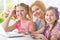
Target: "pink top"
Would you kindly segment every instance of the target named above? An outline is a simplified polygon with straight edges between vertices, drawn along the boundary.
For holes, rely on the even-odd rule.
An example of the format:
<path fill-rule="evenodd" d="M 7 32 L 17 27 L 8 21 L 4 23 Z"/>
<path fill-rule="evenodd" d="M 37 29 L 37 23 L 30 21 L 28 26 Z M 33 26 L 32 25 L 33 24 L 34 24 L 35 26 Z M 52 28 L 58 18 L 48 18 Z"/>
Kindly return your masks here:
<path fill-rule="evenodd" d="M 59 30 L 60 30 L 60 27 L 59 26 L 55 26 L 52 30 L 50 35 L 52 36 L 55 35 L 56 31 Z M 47 27 L 45 34 L 45 35 L 47 39 L 49 35 L 49 31 L 50 32 L 48 28 Z M 60 39 L 60 38 L 59 37 L 59 39 Z"/>
<path fill-rule="evenodd" d="M 19 22 L 16 22 L 16 26 L 18 30 L 18 31 L 25 30 L 25 28 L 22 28 L 21 25 L 21 21 L 17 21 Z M 30 28 L 31 21 L 29 21 L 26 26 L 26 29 L 29 30 Z"/>

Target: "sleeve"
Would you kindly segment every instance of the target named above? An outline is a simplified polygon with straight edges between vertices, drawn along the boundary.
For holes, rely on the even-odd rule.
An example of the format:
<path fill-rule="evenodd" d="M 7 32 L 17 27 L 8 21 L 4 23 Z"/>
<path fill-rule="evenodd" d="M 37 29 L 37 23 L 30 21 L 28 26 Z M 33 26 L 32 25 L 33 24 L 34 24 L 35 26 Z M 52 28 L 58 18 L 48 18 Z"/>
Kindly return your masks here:
<path fill-rule="evenodd" d="M 60 38 L 60 27 L 56 27 L 53 31 L 52 29 L 51 36 L 56 36 L 54 37 Z"/>

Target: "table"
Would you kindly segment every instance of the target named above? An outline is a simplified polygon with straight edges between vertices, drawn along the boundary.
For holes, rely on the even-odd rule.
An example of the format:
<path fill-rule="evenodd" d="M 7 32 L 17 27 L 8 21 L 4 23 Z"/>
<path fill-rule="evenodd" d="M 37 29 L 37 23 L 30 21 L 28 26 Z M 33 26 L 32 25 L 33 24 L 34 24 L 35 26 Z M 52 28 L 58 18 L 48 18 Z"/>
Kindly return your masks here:
<path fill-rule="evenodd" d="M 2 35 L 1 34 L 4 34 L 5 33 L 3 28 L 1 24 L 0 26 L 0 36 L 0 40 L 33 40 L 31 36 L 30 35 L 26 35 L 23 37 L 11 38 L 6 37 Z"/>
<path fill-rule="evenodd" d="M 34 39 L 29 35 L 25 35 L 24 37 L 22 37 L 10 38 L 3 36 L 1 34 L 4 34 L 4 30 L 1 24 L 0 24 L 0 40 L 36 40 Z M 39 40 L 40 40 L 40 39 L 39 38 Z"/>
<path fill-rule="evenodd" d="M 0 40 L 35 40 L 29 35 L 27 35 L 23 37 L 11 38 L 5 37 L 1 35 L 0 36 Z"/>

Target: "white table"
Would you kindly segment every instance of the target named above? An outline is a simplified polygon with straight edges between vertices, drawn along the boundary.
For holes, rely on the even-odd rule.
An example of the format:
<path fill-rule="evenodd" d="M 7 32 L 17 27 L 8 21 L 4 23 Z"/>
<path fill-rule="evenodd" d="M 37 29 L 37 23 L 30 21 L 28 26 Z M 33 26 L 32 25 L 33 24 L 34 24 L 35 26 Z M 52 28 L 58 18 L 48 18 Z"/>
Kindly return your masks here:
<path fill-rule="evenodd" d="M 3 28 L 2 25 L 0 25 L 0 40 L 33 40 L 31 36 L 29 35 L 27 35 L 23 37 L 11 38 L 6 37 L 1 35 L 2 34 L 4 34 L 5 33 Z"/>
<path fill-rule="evenodd" d="M 27 35 L 23 37 L 11 38 L 6 37 L 1 35 L 1 33 L 4 34 L 4 31 L 2 25 L 0 23 L 0 40 L 35 40 L 29 35 Z M 39 38 L 39 40 L 40 40 L 40 39 Z"/>
<path fill-rule="evenodd" d="M 35 40 L 29 35 L 27 35 L 23 37 L 11 38 L 5 37 L 1 35 L 0 36 L 0 40 Z"/>

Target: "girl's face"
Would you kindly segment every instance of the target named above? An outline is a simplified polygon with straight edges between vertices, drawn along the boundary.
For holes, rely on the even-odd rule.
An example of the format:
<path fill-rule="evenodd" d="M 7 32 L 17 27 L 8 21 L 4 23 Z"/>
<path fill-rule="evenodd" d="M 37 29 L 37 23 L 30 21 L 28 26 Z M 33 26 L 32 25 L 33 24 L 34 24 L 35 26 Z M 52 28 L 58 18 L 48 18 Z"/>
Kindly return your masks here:
<path fill-rule="evenodd" d="M 41 8 L 35 5 L 32 7 L 32 10 L 33 16 L 40 18 L 43 16 L 43 11 L 40 9 Z"/>
<path fill-rule="evenodd" d="M 48 24 L 53 24 L 57 19 L 55 12 L 55 10 L 48 10 L 45 15 L 45 20 L 47 23 Z"/>
<path fill-rule="evenodd" d="M 21 6 L 17 6 L 16 9 L 16 13 L 17 17 L 21 19 L 22 18 L 26 17 L 27 11 L 25 8 L 26 7 Z"/>

